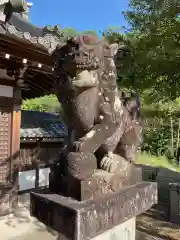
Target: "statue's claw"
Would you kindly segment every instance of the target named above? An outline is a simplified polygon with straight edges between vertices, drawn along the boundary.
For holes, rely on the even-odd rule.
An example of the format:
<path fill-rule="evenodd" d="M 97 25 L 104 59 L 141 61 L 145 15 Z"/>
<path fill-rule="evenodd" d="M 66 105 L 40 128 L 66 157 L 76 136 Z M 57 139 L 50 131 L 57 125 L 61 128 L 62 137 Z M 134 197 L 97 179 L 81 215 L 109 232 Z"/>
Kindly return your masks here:
<path fill-rule="evenodd" d="M 117 172 L 118 169 L 119 171 L 119 162 L 115 157 L 114 159 L 114 155 L 112 153 L 107 155 L 101 160 L 100 164 L 100 168 L 105 171 L 107 171 L 111 173 Z"/>
<path fill-rule="evenodd" d="M 111 160 L 109 156 L 105 156 L 101 161 L 100 164 L 100 168 L 103 170 L 110 172 L 111 166 Z"/>
<path fill-rule="evenodd" d="M 75 152 L 79 152 L 81 150 L 82 142 L 83 141 L 78 141 L 80 140 L 76 141 L 73 143 L 73 151 Z"/>

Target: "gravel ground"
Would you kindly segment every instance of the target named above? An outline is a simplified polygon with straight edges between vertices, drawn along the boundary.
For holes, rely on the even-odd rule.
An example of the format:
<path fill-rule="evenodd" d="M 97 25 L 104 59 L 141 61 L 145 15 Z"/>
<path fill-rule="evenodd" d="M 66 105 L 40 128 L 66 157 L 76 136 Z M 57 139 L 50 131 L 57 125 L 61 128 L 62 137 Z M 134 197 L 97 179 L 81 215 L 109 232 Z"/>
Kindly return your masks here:
<path fill-rule="evenodd" d="M 148 234 L 138 231 L 136 233 L 136 240 L 165 240 L 163 239 L 158 237 L 154 237 Z"/>
<path fill-rule="evenodd" d="M 153 208 L 141 215 L 137 217 L 137 230 L 144 233 L 151 235 L 153 237 L 159 237 L 163 239 L 164 240 L 180 240 L 180 225 L 174 224 L 168 221 L 168 215 L 167 208 L 164 207 L 159 205 Z"/>

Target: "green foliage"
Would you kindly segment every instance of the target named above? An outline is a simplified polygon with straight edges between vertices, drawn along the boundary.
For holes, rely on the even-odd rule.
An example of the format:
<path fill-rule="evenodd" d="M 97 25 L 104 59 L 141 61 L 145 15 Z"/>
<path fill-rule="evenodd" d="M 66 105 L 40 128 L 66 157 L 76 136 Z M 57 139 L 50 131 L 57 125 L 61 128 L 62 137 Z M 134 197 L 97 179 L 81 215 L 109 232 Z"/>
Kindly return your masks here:
<path fill-rule="evenodd" d="M 81 33 L 80 32 L 73 28 L 63 28 L 65 29 L 61 29 L 61 32 L 63 37 L 61 37 L 61 41 L 65 41 L 69 38 L 77 36 Z"/>
<path fill-rule="evenodd" d="M 149 89 L 141 93 L 142 114 L 143 118 L 144 140 L 142 147 L 142 150 L 149 152 L 149 153 L 157 156 L 160 155 L 166 155 L 169 159 L 176 158 L 177 147 L 179 147 L 179 138 L 178 134 L 179 128 L 179 122 L 180 114 L 179 110 L 180 106 L 180 99 L 178 98 L 174 100 L 164 101 L 158 101 L 159 97 L 153 91 L 153 89 Z"/>
<path fill-rule="evenodd" d="M 165 102 L 161 101 L 159 102 L 153 101 L 153 94 L 152 97 L 149 90 L 141 95 L 142 111 L 143 120 L 144 138 L 144 142 L 142 146 L 142 150 L 146 151 L 154 155 L 165 155 L 171 159 L 176 158 L 177 154 L 177 150 L 180 146 L 179 137 L 180 139 L 180 114 L 179 110 L 180 106 L 180 98 L 178 98 L 173 101 L 172 100 Z"/>
<path fill-rule="evenodd" d="M 109 28 L 106 30 L 102 32 L 102 36 L 111 44 L 112 43 L 118 42 L 116 43 L 124 43 L 125 39 L 126 41 L 125 35 L 123 35 L 120 31 L 120 27 L 113 27 Z"/>
<path fill-rule="evenodd" d="M 150 153 L 150 154 L 158 156 L 159 155 L 165 155 L 171 158 L 173 157 L 174 151 L 176 149 L 172 149 L 171 140 L 171 133 L 170 120 L 168 123 L 168 119 L 166 122 L 164 119 L 155 118 L 152 118 L 144 120 L 144 141 L 142 147 L 142 151 L 145 151 Z M 177 124 L 176 126 L 176 133 L 177 131 Z"/>
<path fill-rule="evenodd" d="M 98 36 L 97 31 L 93 30 L 88 30 L 81 32 L 84 34 L 88 34 Z"/>
<path fill-rule="evenodd" d="M 117 27 L 113 27 L 106 30 L 102 33 L 104 39 L 108 41 L 111 45 L 113 43 L 117 43 L 120 45 L 118 46 L 126 45 L 127 47 L 126 51 L 125 51 L 123 56 L 117 63 L 117 67 L 118 81 L 122 89 L 123 88 L 129 88 L 127 89 L 134 88 L 138 88 L 136 87 L 135 86 L 135 81 L 134 72 L 135 72 L 133 67 L 134 65 L 134 53 L 133 55 L 134 49 L 134 42 L 133 37 L 134 35 L 129 34 L 131 33 L 123 34 L 120 32 L 121 28 Z"/>
<path fill-rule="evenodd" d="M 88 30 L 81 32 L 80 32 L 77 30 L 73 28 L 63 28 L 65 29 L 61 29 L 61 35 L 64 37 L 61 37 L 61 41 L 64 41 L 69 38 L 77 36 L 83 34 L 91 34 L 96 36 L 98 35 L 96 31 L 94 30 Z"/>
<path fill-rule="evenodd" d="M 180 80 L 179 82 L 180 75 L 179 71 L 180 59 L 180 22 L 178 17 L 180 4 L 177 0 L 130 0 L 129 10 L 124 14 L 131 26 L 131 33 L 133 41 L 133 56 L 135 61 L 128 71 L 131 75 L 127 74 L 127 78 L 133 77 L 135 79 L 135 86 L 141 90 L 153 88 L 154 92 L 158 92 L 161 98 L 168 98 L 175 99 L 178 95 L 180 87 Z"/>
<path fill-rule="evenodd" d="M 39 98 L 31 99 L 23 101 L 22 108 L 22 110 L 36 111 L 45 112 L 60 112 L 61 108 L 60 104 L 57 99 L 55 95 L 46 95 L 46 96 Z"/>

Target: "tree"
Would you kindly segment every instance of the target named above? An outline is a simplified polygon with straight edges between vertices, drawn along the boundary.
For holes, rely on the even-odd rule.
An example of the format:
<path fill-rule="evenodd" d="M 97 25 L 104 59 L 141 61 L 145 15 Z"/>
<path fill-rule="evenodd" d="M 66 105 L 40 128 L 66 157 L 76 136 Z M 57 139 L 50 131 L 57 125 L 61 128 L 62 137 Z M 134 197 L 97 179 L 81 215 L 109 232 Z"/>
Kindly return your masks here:
<path fill-rule="evenodd" d="M 79 35 L 80 33 L 80 32 L 73 28 L 65 28 L 61 30 L 63 31 L 62 32 L 64 40 L 65 40 L 70 37 L 74 37 Z"/>
<path fill-rule="evenodd" d="M 122 29 L 119 27 L 111 27 L 104 31 L 103 31 L 102 35 L 110 44 L 113 43 L 117 43 L 120 45 L 126 45 L 127 47 L 122 57 L 118 59 L 117 65 L 118 81 L 121 87 L 130 89 L 131 88 L 137 88 L 137 87 L 134 80 L 135 80 L 134 75 L 135 72 L 134 67 L 134 59 L 135 61 L 134 53 L 134 49 L 135 35 L 130 33 L 122 34 L 120 30 Z"/>
<path fill-rule="evenodd" d="M 129 70 L 134 76 L 136 84 L 139 88 L 151 88 L 155 94 L 158 91 L 160 97 L 176 98 L 179 94 L 180 88 L 180 37 L 180 23 L 179 18 L 180 6 L 180 2 L 176 0 L 131 0 L 129 6 L 129 10 L 124 13 L 131 27 L 131 43 L 133 46 L 134 65 Z"/>
<path fill-rule="evenodd" d="M 81 33 L 85 34 L 89 34 L 93 35 L 98 36 L 98 35 L 96 30 L 86 30 Z"/>

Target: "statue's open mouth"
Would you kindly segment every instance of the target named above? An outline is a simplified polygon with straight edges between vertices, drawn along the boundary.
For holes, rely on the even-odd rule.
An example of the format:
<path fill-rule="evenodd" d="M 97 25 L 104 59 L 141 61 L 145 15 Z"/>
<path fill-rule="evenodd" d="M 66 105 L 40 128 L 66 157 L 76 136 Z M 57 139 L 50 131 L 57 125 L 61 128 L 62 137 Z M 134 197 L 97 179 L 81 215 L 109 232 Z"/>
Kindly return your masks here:
<path fill-rule="evenodd" d="M 79 58 L 75 58 L 76 68 L 80 70 L 86 70 L 90 71 L 93 70 L 97 70 L 100 66 L 99 61 L 96 59 L 91 59 L 91 60 L 87 58 L 81 58 L 77 57 Z"/>
<path fill-rule="evenodd" d="M 91 71 L 79 69 L 76 73 L 76 77 L 73 78 L 72 83 L 74 87 L 81 88 L 83 87 L 84 88 L 94 87 L 95 86 L 97 82 L 97 78 L 96 77 Z"/>

